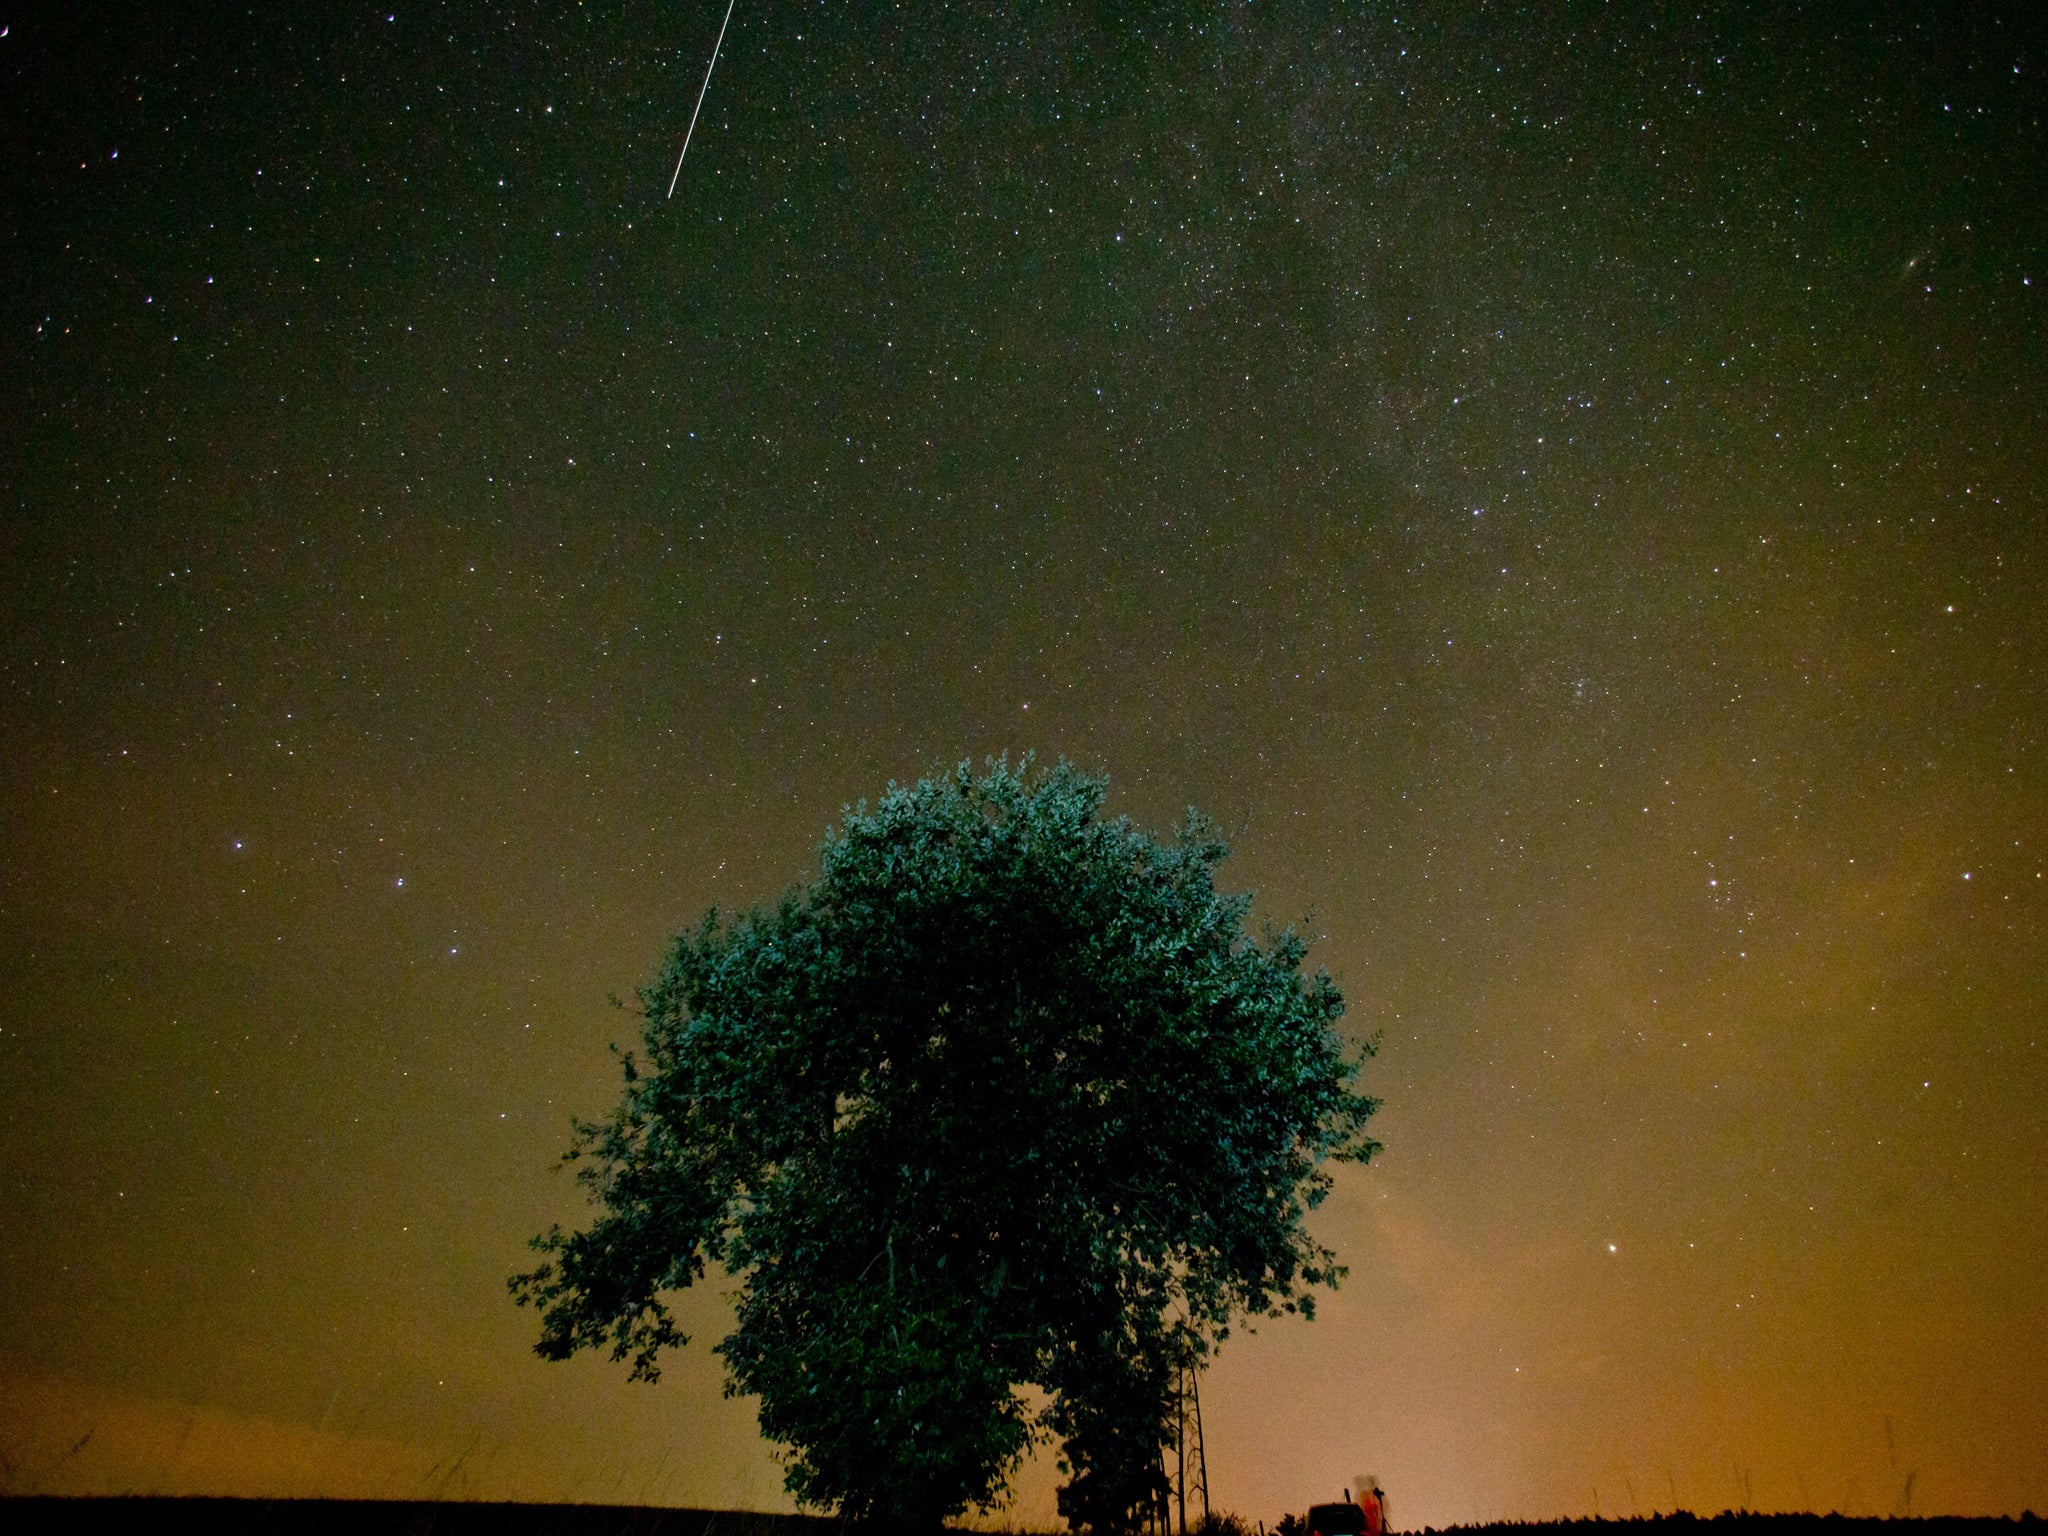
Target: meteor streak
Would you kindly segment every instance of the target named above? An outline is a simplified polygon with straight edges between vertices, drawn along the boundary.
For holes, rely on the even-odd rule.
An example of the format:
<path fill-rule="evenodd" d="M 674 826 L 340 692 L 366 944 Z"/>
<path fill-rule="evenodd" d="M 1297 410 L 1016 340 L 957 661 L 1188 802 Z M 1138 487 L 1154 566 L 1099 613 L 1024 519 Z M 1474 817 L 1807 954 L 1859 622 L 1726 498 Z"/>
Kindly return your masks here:
<path fill-rule="evenodd" d="M 672 199 L 679 176 L 710 81 L 736 1 L 728 0 L 728 5 L 706 71 L 671 181 L 667 196 Z"/>

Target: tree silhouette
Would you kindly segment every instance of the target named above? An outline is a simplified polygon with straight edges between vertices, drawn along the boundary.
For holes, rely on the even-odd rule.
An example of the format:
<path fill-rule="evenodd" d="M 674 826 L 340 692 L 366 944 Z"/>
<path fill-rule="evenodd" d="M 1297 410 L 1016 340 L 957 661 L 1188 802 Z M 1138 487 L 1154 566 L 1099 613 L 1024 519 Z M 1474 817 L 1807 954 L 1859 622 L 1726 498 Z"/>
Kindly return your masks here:
<path fill-rule="evenodd" d="M 787 1486 L 804 1503 L 925 1530 L 970 1507 L 989 1508 L 1029 1446 L 1050 1434 L 1062 1443 L 1062 1513 L 1078 1530 L 1130 1531 L 1157 1491 L 1174 1379 L 1183 1361 L 1203 1358 L 1240 1317 L 1313 1312 L 1313 1291 L 1342 1273 L 1304 1224 L 1329 1187 L 1327 1161 L 1365 1161 L 1377 1148 L 1363 1130 L 1377 1104 L 1353 1089 L 1369 1045 L 1348 1056 L 1334 1027 L 1344 1003 L 1326 973 L 1302 974 L 1306 943 L 1290 930 L 1260 941 L 1243 931 L 1250 898 L 1217 894 L 1211 877 L 1227 849 L 1194 812 L 1171 842 L 1101 814 L 1107 783 L 1064 764 L 1034 776 L 1028 763 L 930 778 L 849 811 L 822 843 L 819 876 L 769 907 L 729 919 L 713 910 L 643 990 L 646 1056 L 624 1055 L 625 1093 L 608 1120 L 580 1125 L 570 1153 L 597 1211 L 588 1229 L 535 1238 L 547 1261 L 510 1284 L 541 1316 L 540 1354 L 556 1360 L 598 1346 L 652 1381 L 661 1350 L 684 1342 L 664 1298 L 719 1265 L 738 1280 L 737 1327 L 719 1344 L 733 1392 L 758 1396 L 762 1431 L 787 1448 Z M 1036 1414 L 1017 1389 L 1028 1384 L 1048 1395 Z"/>

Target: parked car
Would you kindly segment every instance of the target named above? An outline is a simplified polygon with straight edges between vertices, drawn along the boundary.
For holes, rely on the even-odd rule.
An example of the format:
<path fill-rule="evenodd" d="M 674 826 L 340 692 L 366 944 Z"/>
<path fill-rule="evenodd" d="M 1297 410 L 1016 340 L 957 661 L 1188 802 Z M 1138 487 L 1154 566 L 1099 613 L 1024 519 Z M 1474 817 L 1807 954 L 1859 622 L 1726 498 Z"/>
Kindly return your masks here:
<path fill-rule="evenodd" d="M 1310 1507 L 1304 1525 L 1307 1536 L 1386 1536 L 1384 1493 L 1376 1487 L 1360 1490 L 1360 1499 L 1355 1501 L 1347 1488 L 1343 1502 L 1318 1504 Z"/>

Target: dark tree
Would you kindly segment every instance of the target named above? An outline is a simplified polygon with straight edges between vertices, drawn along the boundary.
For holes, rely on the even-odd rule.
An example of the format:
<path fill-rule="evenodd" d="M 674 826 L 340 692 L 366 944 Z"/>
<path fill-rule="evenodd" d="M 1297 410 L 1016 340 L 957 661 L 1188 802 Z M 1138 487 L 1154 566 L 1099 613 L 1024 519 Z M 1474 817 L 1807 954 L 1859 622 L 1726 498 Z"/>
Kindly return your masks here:
<path fill-rule="evenodd" d="M 999 764 L 891 790 L 826 834 L 818 879 L 737 920 L 711 913 L 644 990 L 645 1060 L 626 1055 L 624 1098 L 607 1121 L 580 1126 L 571 1152 L 597 1211 L 589 1229 L 535 1239 L 547 1262 L 511 1282 L 518 1301 L 540 1309 L 545 1358 L 602 1346 L 651 1381 L 661 1349 L 684 1342 L 663 1299 L 719 1264 L 739 1280 L 737 1328 L 721 1343 L 730 1392 L 757 1395 L 763 1432 L 787 1447 L 789 1488 L 805 1503 L 916 1528 L 992 1503 L 1028 1446 L 1049 1433 L 1063 1442 L 1062 1512 L 1078 1529 L 1129 1531 L 1158 1486 L 1176 1370 L 1226 1337 L 1234 1318 L 1313 1310 L 1313 1292 L 1342 1273 L 1304 1224 L 1329 1187 L 1325 1162 L 1370 1158 L 1367 1099 L 1334 1027 L 1344 1004 L 1327 974 L 1302 975 L 1305 941 L 1289 931 L 1259 942 L 1243 930 L 1250 900 L 1213 889 L 1224 846 L 1198 815 L 1169 844 L 1101 811 L 1107 785 L 1066 765 L 1038 775 Z M 1017 1388 L 1038 1385 L 1050 1405 L 1035 1415 Z"/>

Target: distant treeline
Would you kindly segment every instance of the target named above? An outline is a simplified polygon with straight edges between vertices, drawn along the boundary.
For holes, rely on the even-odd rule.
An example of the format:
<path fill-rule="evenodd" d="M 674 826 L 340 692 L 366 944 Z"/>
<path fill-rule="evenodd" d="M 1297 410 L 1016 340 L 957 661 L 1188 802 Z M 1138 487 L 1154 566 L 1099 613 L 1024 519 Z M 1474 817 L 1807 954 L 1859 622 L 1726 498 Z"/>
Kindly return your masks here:
<path fill-rule="evenodd" d="M 841 1536 L 849 1529 L 836 1518 L 752 1512 L 630 1506 L 469 1502 L 167 1497 L 0 1497 L 0 1526 L 12 1536 L 290 1536 L 608 1536 Z M 1686 1512 L 1645 1517 L 1501 1522 L 1431 1529 L 1422 1536 L 1475 1536 L 1497 1532 L 1525 1536 L 1584 1536 L 1595 1530 L 1683 1536 L 1687 1527 L 1711 1527 L 1711 1536 L 1988 1536 L 2043 1524 L 2031 1509 L 2016 1517 L 1860 1517 L 1732 1512 L 1701 1518 Z"/>

